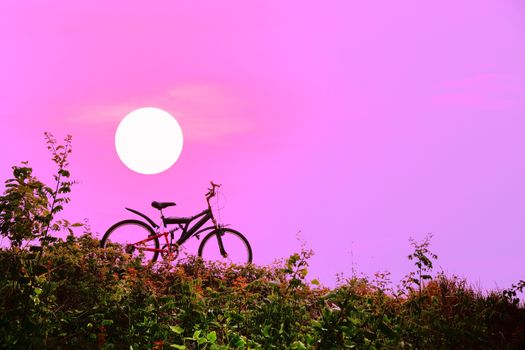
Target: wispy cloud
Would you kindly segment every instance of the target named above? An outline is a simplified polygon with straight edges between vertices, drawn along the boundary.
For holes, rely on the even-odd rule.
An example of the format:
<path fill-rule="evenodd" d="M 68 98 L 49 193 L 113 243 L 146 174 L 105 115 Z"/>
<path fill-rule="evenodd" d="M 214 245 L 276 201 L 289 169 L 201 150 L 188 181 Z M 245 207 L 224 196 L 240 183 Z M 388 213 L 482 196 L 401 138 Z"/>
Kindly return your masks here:
<path fill-rule="evenodd" d="M 224 136 L 246 132 L 252 130 L 255 126 L 255 122 L 246 115 L 246 110 L 242 101 L 237 95 L 230 90 L 214 85 L 186 85 L 175 87 L 169 91 L 165 103 L 170 106 L 170 110 L 174 115 L 184 126 L 190 137 L 196 140 L 212 140 L 221 138 Z"/>
<path fill-rule="evenodd" d="M 437 92 L 432 99 L 436 104 L 450 106 L 457 106 L 481 109 L 502 109 L 523 106 L 523 99 L 525 96 L 525 87 L 524 82 L 520 83 L 517 79 L 507 75 L 486 73 L 482 73 L 459 79 L 449 80 L 442 83 L 436 88 Z"/>
<path fill-rule="evenodd" d="M 114 123 L 120 121 L 124 116 L 137 107 L 130 104 L 118 104 L 114 105 L 97 105 L 84 107 L 79 111 L 72 113 L 72 115 L 68 120 L 69 122 L 86 123 Z"/>
<path fill-rule="evenodd" d="M 256 127 L 256 122 L 247 115 L 242 98 L 232 90 L 220 85 L 204 84 L 187 84 L 175 86 L 164 93 L 150 99 L 141 105 L 129 103 L 120 103 L 107 105 L 89 106 L 74 114 L 75 116 L 69 122 L 82 123 L 118 123 L 128 112 L 141 107 L 152 106 L 164 109 L 174 116 L 180 123 L 186 140 L 215 142 L 231 135 L 248 132 Z"/>

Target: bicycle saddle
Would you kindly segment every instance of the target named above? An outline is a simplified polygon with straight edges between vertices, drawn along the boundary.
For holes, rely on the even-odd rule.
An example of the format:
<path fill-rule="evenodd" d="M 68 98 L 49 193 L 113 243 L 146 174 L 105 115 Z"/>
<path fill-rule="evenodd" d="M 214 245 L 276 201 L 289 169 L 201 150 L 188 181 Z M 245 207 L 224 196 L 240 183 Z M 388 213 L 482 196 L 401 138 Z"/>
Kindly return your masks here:
<path fill-rule="evenodd" d="M 151 204 L 152 207 L 157 209 L 160 210 L 170 206 L 174 206 L 177 204 L 173 202 L 161 202 L 153 201 Z"/>

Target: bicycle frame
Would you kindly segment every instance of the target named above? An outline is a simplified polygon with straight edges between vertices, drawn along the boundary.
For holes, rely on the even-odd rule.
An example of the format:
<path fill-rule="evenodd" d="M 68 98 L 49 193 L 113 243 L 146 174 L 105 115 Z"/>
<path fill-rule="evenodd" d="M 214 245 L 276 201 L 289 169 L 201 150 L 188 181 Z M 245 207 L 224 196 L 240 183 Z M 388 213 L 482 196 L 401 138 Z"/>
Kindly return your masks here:
<path fill-rule="evenodd" d="M 216 194 L 215 188 L 221 186 L 210 181 L 211 186 L 205 196 L 207 204 L 207 208 L 200 213 L 189 218 L 182 218 L 172 217 L 164 218 L 162 211 L 162 207 L 157 207 L 160 211 L 163 225 L 166 230 L 168 224 L 177 224 L 182 230 L 181 235 L 177 241 L 173 243 L 175 229 L 166 231 L 156 234 L 138 242 L 131 244 L 133 247 L 143 251 L 150 251 L 154 252 L 167 253 L 171 261 L 173 257 L 171 246 L 174 245 L 177 249 L 192 236 L 196 236 L 199 240 L 199 234 L 208 230 L 213 230 L 217 232 L 216 234 L 221 255 L 224 257 L 228 256 L 224 248 L 221 236 L 223 235 L 220 230 L 221 229 L 213 215 L 211 207 L 210 201 Z M 164 237 L 167 249 L 150 248 L 146 247 L 140 247 L 140 245 L 152 240 L 161 238 L 159 237 Z M 147 216 L 133 209 L 127 208 L 126 209 L 142 217 L 155 229 L 161 228 L 156 223 Z M 210 218 L 214 225 L 201 229 Z M 200 217 L 202 218 L 199 221 L 190 227 L 191 222 Z M 170 238 L 168 241 L 168 233 L 170 233 Z"/>
<path fill-rule="evenodd" d="M 200 213 L 190 218 L 166 218 L 161 214 L 164 228 L 167 228 L 167 225 L 177 224 L 182 230 L 180 237 L 174 244 L 173 242 L 175 229 L 171 230 L 167 230 L 132 244 L 132 246 L 141 251 L 145 251 L 167 253 L 171 261 L 173 257 L 172 245 L 175 245 L 177 248 L 186 242 L 190 237 L 195 236 L 199 239 L 199 235 L 204 232 L 210 230 L 220 230 L 220 226 L 216 222 L 210 207 L 204 210 Z M 167 249 L 162 249 L 145 247 L 141 247 L 142 244 L 161 237 L 164 237 Z M 220 251 L 223 256 L 227 255 L 223 246 L 220 233 L 217 235 Z M 132 212 L 146 219 L 150 224 L 154 222 L 145 215 L 132 209 L 126 208 Z M 214 225 L 203 228 L 202 227 L 211 219 Z M 202 218 L 190 227 L 191 222 L 200 217 Z M 168 240 L 168 233 L 172 235 Z M 159 228 L 156 224 L 152 227 Z"/>

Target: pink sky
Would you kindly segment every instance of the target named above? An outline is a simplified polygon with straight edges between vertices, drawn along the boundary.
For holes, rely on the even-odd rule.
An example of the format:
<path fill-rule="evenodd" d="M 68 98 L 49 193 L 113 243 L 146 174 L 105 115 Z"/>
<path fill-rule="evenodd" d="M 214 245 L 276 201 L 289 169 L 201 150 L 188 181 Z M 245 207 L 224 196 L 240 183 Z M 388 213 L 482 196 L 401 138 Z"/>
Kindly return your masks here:
<path fill-rule="evenodd" d="M 264 1 L 153 2 L 108 1 L 70 2 L 5 1 L 0 6 L 0 104 L 1 136 L 0 180 L 10 177 L 11 166 L 28 159 L 38 175 L 47 180 L 53 169 L 42 137 L 45 130 L 60 138 L 73 134 L 72 174 L 80 183 L 73 188 L 72 201 L 64 214 L 72 220 L 89 219 L 94 232 L 103 233 L 113 222 L 130 217 L 124 209 L 125 205 L 158 217 L 149 204 L 152 200 L 176 201 L 179 205 L 168 214 L 185 216 L 204 208 L 204 195 L 209 179 L 222 183 L 227 202 L 221 214 L 226 223 L 246 234 L 252 244 L 256 263 L 265 264 L 299 250 L 297 231 L 317 255 L 311 260 L 311 277 L 332 286 L 337 272 L 350 274 L 352 261 L 359 272 L 391 271 L 395 282 L 410 269 L 408 237 L 422 238 L 428 231 L 434 234 L 432 249 L 439 255 L 438 266 L 488 288 L 505 287 L 525 276 L 525 184 L 525 7 L 521 1 L 442 1 L 432 5 L 415 0 L 377 3 Z M 163 174 L 150 176 L 133 173 L 120 162 L 113 145 L 117 123 L 131 110 L 146 106 L 161 107 L 176 117 L 184 131 L 185 145 L 179 161 Z"/>

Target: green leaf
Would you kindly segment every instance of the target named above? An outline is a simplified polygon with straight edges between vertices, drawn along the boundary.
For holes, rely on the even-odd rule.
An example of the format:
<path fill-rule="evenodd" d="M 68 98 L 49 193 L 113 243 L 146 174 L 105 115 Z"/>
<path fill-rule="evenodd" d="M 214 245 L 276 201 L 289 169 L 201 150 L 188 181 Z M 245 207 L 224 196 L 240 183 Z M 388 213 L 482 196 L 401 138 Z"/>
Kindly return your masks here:
<path fill-rule="evenodd" d="M 306 348 L 304 344 L 300 341 L 294 341 L 291 345 L 291 349 L 298 350 L 306 350 Z"/>
<path fill-rule="evenodd" d="M 234 345 L 238 348 L 244 348 L 246 344 L 246 343 L 242 338 L 238 337 L 238 338 L 234 340 Z"/>
<path fill-rule="evenodd" d="M 110 319 L 107 319 L 102 321 L 102 326 L 109 326 L 113 324 L 114 322 L 114 321 Z"/>
<path fill-rule="evenodd" d="M 207 340 L 211 343 L 215 343 L 215 342 L 217 338 L 216 332 L 214 331 L 213 331 L 207 334 Z"/>
<path fill-rule="evenodd" d="M 317 320 L 315 320 L 315 319 L 311 321 L 311 325 L 316 329 L 322 329 L 323 327 L 322 323 Z"/>
<path fill-rule="evenodd" d="M 300 277 L 304 279 L 308 273 L 308 270 L 305 268 L 299 270 L 299 275 L 302 276 Z"/>
<path fill-rule="evenodd" d="M 271 335 L 269 335 L 270 325 L 266 325 L 264 326 L 263 325 L 262 331 L 262 335 L 263 333 L 264 337 L 268 337 L 267 338 Z"/>
<path fill-rule="evenodd" d="M 170 326 L 170 330 L 176 333 L 177 334 L 182 334 L 184 331 L 181 327 L 177 326 Z"/>
<path fill-rule="evenodd" d="M 349 320 L 353 325 L 358 326 L 362 324 L 360 323 L 362 323 L 360 319 L 355 317 L 351 317 L 350 319 L 349 317 Z"/>
<path fill-rule="evenodd" d="M 185 345 L 181 345 L 171 344 L 170 347 L 177 349 L 184 350 L 186 349 L 186 346 Z"/>

